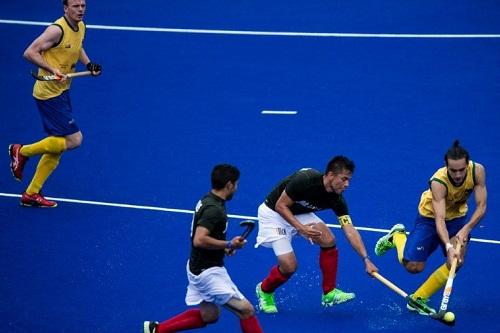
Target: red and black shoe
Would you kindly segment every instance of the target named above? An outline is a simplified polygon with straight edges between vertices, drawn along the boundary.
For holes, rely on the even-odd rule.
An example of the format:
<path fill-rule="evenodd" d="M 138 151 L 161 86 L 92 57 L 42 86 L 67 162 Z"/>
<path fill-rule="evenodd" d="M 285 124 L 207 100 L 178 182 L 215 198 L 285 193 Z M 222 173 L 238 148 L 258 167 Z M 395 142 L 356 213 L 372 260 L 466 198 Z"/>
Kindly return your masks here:
<path fill-rule="evenodd" d="M 9 146 L 9 155 L 11 159 L 10 166 L 13 177 L 17 180 L 20 181 L 22 180 L 22 175 L 25 164 L 28 159 L 28 157 L 23 156 L 20 152 L 22 145 L 20 144 L 12 144 L 10 145 Z"/>
<path fill-rule="evenodd" d="M 51 201 L 46 199 L 39 193 L 27 194 L 29 193 L 24 192 L 21 197 L 20 203 L 22 206 L 35 207 L 45 207 L 52 208 L 57 207 L 57 203 L 55 201 Z"/>

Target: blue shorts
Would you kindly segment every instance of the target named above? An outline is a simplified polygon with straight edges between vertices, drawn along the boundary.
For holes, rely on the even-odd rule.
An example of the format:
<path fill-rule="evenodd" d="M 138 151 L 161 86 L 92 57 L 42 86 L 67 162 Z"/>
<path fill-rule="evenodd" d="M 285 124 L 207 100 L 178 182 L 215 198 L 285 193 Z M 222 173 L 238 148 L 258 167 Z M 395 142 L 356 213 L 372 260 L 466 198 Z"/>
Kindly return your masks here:
<path fill-rule="evenodd" d="M 72 115 L 72 109 L 71 102 L 68 90 L 66 90 L 61 95 L 45 100 L 35 99 L 43 125 L 45 132 L 53 136 L 64 136 L 73 134 L 79 132 L 80 130 Z"/>
<path fill-rule="evenodd" d="M 435 221 L 433 218 L 429 218 L 418 215 L 415 222 L 414 228 L 408 236 L 403 255 L 404 260 L 408 261 L 425 262 L 430 255 L 435 251 L 438 246 L 441 246 L 444 256 L 446 256 L 446 250 L 437 233 Z M 447 222 L 446 225 L 450 238 L 456 235 L 466 223 L 468 217 L 464 216 L 464 217 L 457 218 Z"/>

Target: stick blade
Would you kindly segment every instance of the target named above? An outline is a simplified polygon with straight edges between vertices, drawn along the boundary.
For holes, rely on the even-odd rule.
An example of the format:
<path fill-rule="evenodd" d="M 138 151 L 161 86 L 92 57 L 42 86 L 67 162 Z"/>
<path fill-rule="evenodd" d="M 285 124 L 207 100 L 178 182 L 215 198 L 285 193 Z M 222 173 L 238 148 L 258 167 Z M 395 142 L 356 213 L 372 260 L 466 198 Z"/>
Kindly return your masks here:
<path fill-rule="evenodd" d="M 445 313 L 446 315 L 446 311 L 442 311 L 442 310 L 438 312 L 433 314 L 428 315 L 432 318 L 435 319 L 448 326 L 452 326 L 451 327 L 455 325 L 456 318 L 452 321 L 446 321 L 444 318 Z"/>
<path fill-rule="evenodd" d="M 242 234 L 241 237 L 245 238 L 245 240 L 248 236 L 253 230 L 255 226 L 255 221 L 251 220 L 245 220 L 241 222 L 240 221 L 240 226 L 246 228 Z"/>
<path fill-rule="evenodd" d="M 253 220 L 244 220 L 240 222 L 240 226 L 242 227 L 249 226 L 255 226 L 255 221 Z"/>

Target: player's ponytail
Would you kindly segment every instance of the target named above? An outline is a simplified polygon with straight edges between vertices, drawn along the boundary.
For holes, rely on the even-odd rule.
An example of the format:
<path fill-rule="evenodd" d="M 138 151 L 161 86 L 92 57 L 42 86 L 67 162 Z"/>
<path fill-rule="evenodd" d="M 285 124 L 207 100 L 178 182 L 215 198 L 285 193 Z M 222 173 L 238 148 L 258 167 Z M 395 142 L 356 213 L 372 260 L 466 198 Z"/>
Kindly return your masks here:
<path fill-rule="evenodd" d="M 469 154 L 465 148 L 461 146 L 459 141 L 457 138 L 453 143 L 453 144 L 446 153 L 444 157 L 444 158 L 446 165 L 448 165 L 448 161 L 449 159 L 454 160 L 458 160 L 464 158 L 465 158 L 467 163 L 469 162 Z"/>

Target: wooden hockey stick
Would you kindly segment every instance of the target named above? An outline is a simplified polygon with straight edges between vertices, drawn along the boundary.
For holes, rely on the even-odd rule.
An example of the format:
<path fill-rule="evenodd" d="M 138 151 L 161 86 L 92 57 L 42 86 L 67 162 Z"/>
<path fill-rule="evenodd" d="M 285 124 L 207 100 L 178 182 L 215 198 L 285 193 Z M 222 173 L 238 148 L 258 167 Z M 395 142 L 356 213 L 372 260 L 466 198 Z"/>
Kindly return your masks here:
<path fill-rule="evenodd" d="M 31 75 L 37 80 L 42 81 L 57 81 L 61 78 L 55 75 L 38 75 L 32 72 L 31 71 Z M 82 71 L 84 72 L 80 72 L 70 73 L 66 74 L 67 78 L 73 78 L 78 77 L 91 76 L 93 72 L 89 71 Z"/>

